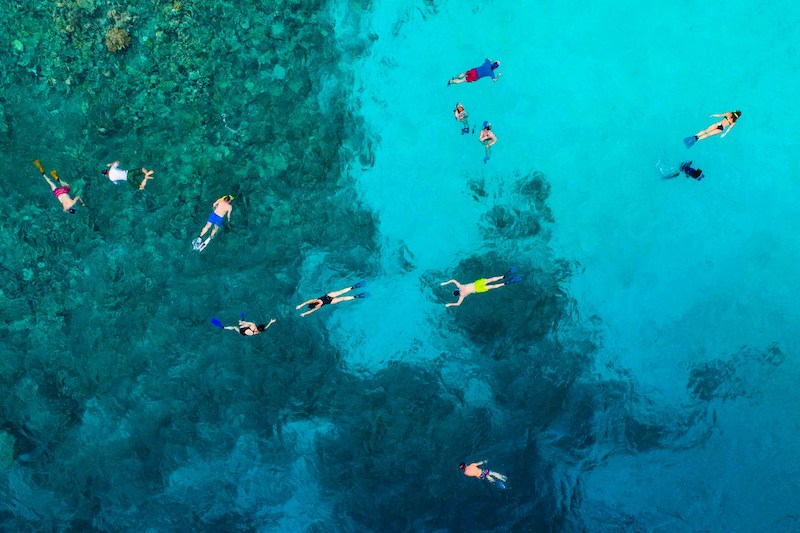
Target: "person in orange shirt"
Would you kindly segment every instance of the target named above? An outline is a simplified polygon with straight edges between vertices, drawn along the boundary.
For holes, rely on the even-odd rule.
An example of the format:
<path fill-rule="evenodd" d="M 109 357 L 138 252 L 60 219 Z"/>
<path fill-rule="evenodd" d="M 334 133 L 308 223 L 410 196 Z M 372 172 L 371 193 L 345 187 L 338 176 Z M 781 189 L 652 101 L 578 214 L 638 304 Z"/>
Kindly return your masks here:
<path fill-rule="evenodd" d="M 480 462 L 468 464 L 467 466 L 464 462 L 460 463 L 459 468 L 464 471 L 464 475 L 471 477 L 475 477 L 479 479 L 485 479 L 501 488 L 506 488 L 504 482 L 508 481 L 506 476 L 488 469 L 479 468 L 487 462 L 485 460 Z"/>

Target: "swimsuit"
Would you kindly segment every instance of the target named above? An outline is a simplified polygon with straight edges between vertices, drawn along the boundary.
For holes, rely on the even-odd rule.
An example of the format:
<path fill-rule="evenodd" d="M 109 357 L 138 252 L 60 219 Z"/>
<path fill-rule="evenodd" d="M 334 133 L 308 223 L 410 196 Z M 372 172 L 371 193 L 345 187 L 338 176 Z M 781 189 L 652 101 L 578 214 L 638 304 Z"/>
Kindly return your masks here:
<path fill-rule="evenodd" d="M 320 307 L 325 305 L 327 304 L 331 304 L 333 298 L 326 294 L 326 295 L 319 297 L 318 299 L 322 301 L 322 303 Z"/>
<path fill-rule="evenodd" d="M 68 194 L 70 191 L 70 187 L 60 187 L 56 188 L 52 191 L 53 195 L 57 198 L 61 195 L 64 194 Z"/>
<path fill-rule="evenodd" d="M 479 477 L 479 479 L 485 479 L 488 475 L 490 472 L 489 468 L 485 470 L 482 470 L 481 474 Z"/>
<path fill-rule="evenodd" d="M 717 129 L 722 130 L 725 128 L 721 125 L 723 124 L 718 124 L 717 127 Z"/>
<path fill-rule="evenodd" d="M 486 285 L 486 281 L 485 277 L 475 281 L 474 284 L 476 294 L 477 293 L 481 293 L 486 292 L 490 289 L 487 289 Z"/>
<path fill-rule="evenodd" d="M 219 215 L 214 212 L 212 212 L 208 219 L 208 222 L 213 224 L 217 226 L 221 225 L 223 221 L 223 217 Z"/>

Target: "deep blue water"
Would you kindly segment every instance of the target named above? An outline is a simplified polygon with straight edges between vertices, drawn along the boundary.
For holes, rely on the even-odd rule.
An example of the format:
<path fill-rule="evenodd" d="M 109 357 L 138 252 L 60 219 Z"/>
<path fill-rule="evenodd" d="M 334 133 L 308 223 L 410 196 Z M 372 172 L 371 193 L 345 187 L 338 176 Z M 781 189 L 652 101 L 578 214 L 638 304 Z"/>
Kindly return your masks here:
<path fill-rule="evenodd" d="M 798 481 L 797 303 L 798 143 L 789 118 L 799 88 L 795 4 L 676 3 L 330 2 L 161 1 L 112 6 L 91 0 L 11 3 L 1 13 L 0 153 L 7 209 L 2 238 L 0 407 L 0 526 L 3 530 L 210 531 L 796 531 Z M 503 275 L 510 266 L 518 267 L 524 282 L 470 297 L 458 308 L 442 282 Z M 201 254 L 190 247 L 215 199 L 234 194 L 232 219 Z M 371 298 L 336 304 L 301 319 L 296 304 L 365 279 Z M 34 158 L 69 182 L 89 207 L 66 215 L 34 166 Z M 688 151 L 680 140 L 712 123 L 709 113 L 744 111 L 730 137 L 703 140 Z M 487 164 L 477 134 L 461 135 L 451 110 L 463 102 L 473 124 L 491 121 L 498 141 Z M 117 158 L 133 177 L 142 166 L 156 170 L 145 190 L 111 183 L 100 171 Z M 447 87 L 447 79 L 483 62 L 485 57 L 501 60 L 501 79 Z M 257 322 L 278 319 L 263 335 L 249 339 L 211 326 L 211 316 L 233 325 L 241 314 Z M 462 475 L 457 463 L 483 461 L 509 478 L 507 491 Z M 705 171 L 705 180 L 663 179 L 661 171 L 690 158 Z M 130 46 L 111 54 L 104 40 L 112 27 L 130 33 Z"/>

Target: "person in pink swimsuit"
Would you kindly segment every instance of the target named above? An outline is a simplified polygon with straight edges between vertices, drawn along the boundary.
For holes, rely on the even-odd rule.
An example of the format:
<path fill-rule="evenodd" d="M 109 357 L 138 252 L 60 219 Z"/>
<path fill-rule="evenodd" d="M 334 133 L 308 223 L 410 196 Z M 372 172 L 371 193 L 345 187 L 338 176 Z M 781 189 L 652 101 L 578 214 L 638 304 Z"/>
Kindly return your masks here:
<path fill-rule="evenodd" d="M 71 189 L 68 183 L 59 179 L 55 170 L 50 173 L 53 177 L 59 183 L 59 187 L 44 174 L 41 174 L 50 186 L 52 193 L 61 204 L 64 211 L 73 214 L 76 212 L 74 205 L 79 202 L 86 207 L 79 195 L 74 198 L 69 197 Z"/>

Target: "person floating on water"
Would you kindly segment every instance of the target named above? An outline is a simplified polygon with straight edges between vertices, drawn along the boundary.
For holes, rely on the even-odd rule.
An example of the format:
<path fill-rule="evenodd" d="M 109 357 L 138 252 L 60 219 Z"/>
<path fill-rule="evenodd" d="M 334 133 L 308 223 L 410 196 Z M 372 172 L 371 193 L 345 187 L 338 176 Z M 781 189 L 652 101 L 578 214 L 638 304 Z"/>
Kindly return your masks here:
<path fill-rule="evenodd" d="M 485 148 L 485 152 L 484 163 L 487 163 L 491 156 L 491 148 L 497 141 L 496 135 L 492 132 L 491 128 L 492 126 L 490 122 L 484 120 L 483 124 L 483 128 L 480 134 L 479 141 L 483 144 Z"/>
<path fill-rule="evenodd" d="M 73 200 L 70 196 L 71 189 L 69 184 L 58 177 L 56 170 L 51 170 L 51 175 L 56 182 L 59 182 L 59 187 L 47 177 L 39 160 L 34 160 L 35 165 L 49 185 L 53 194 L 61 204 L 64 211 L 74 215 L 76 211 L 74 207 L 79 201 L 85 207 L 84 203 L 80 196 L 76 196 Z"/>
<path fill-rule="evenodd" d="M 316 311 L 326 305 L 333 305 L 342 302 L 352 300 L 358 298 L 366 298 L 370 296 L 368 292 L 363 292 L 355 295 L 347 296 L 340 296 L 352 290 L 363 287 L 366 283 L 365 281 L 359 281 L 353 286 L 337 291 L 328 293 L 320 297 L 299 304 L 296 308 L 298 310 L 305 306 L 310 310 L 301 314 L 301 318 Z"/>
<path fill-rule="evenodd" d="M 698 181 L 702 180 L 704 176 L 702 170 L 698 168 L 693 168 L 691 165 L 694 163 L 691 161 L 681 163 L 679 170 L 669 175 L 664 176 L 665 179 L 674 178 L 680 175 L 682 171 L 685 174 L 687 178 L 691 178 Z"/>
<path fill-rule="evenodd" d="M 466 82 L 474 82 L 481 78 L 490 76 L 494 82 L 498 81 L 500 73 L 495 73 L 495 70 L 500 67 L 500 62 L 496 61 L 492 62 L 488 57 L 482 65 L 471 69 L 464 73 L 462 73 L 448 81 L 448 86 L 452 84 L 458 84 Z"/>
<path fill-rule="evenodd" d="M 687 148 L 690 148 L 696 141 L 705 139 L 715 135 L 721 134 L 721 138 L 724 138 L 731 130 L 735 125 L 742 112 L 736 109 L 735 111 L 726 113 L 709 115 L 709 117 L 723 117 L 720 121 L 699 132 L 694 136 L 685 138 L 684 142 Z"/>
<path fill-rule="evenodd" d="M 463 126 L 461 130 L 462 135 L 470 133 L 470 127 L 468 119 L 469 115 L 461 103 L 457 103 L 454 112 L 454 116 L 456 120 L 460 122 Z"/>
<path fill-rule="evenodd" d="M 211 319 L 212 324 L 222 329 L 234 331 L 238 331 L 243 336 L 251 336 L 258 335 L 268 329 L 272 324 L 276 322 L 276 319 L 271 319 L 268 324 L 262 324 L 256 325 L 254 322 L 244 321 L 244 313 L 242 313 L 241 320 L 240 319 L 237 326 L 223 326 L 219 320 L 215 317 Z"/>
<path fill-rule="evenodd" d="M 101 171 L 105 175 L 116 185 L 123 181 L 128 182 L 128 170 L 118 169 L 119 162 L 118 160 L 106 165 L 108 169 Z M 138 189 L 142 190 L 145 188 L 147 181 L 153 179 L 152 175 L 155 171 L 149 170 L 143 167 L 142 170 L 144 177 L 139 185 Z"/>
<path fill-rule="evenodd" d="M 506 488 L 505 483 L 508 479 L 505 475 L 486 469 L 480 468 L 488 461 L 483 461 L 467 465 L 463 462 L 459 464 L 459 468 L 464 471 L 464 476 L 475 477 L 482 480 L 485 479 L 502 489 Z"/>
<path fill-rule="evenodd" d="M 202 251 L 208 244 L 215 235 L 223 221 L 226 215 L 229 222 L 232 210 L 231 202 L 235 199 L 233 195 L 227 195 L 220 198 L 214 202 L 212 212 L 208 219 L 199 236 L 192 242 L 194 250 Z M 207 232 L 212 225 L 214 226 L 210 235 L 204 242 L 202 238 Z"/>
<path fill-rule="evenodd" d="M 458 288 L 452 293 L 459 298 L 457 302 L 446 304 L 446 307 L 456 306 L 460 306 L 464 299 L 471 294 L 482 293 L 521 281 L 521 276 L 515 275 L 518 271 L 512 266 L 504 276 L 478 279 L 472 283 L 462 285 L 457 280 L 453 279 L 441 283 L 440 287 L 453 282 Z"/>

